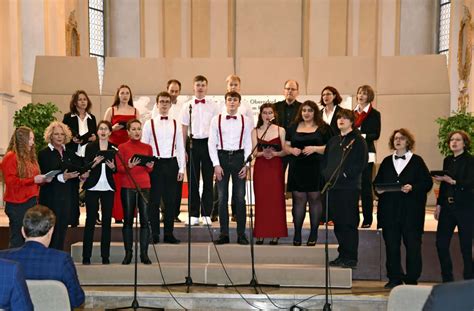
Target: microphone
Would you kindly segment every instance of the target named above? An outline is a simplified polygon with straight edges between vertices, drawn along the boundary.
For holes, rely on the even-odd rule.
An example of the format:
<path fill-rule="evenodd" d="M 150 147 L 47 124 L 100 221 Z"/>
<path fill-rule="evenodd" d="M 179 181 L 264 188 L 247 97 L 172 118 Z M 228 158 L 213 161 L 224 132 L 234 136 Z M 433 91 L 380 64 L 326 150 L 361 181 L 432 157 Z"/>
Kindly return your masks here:
<path fill-rule="evenodd" d="M 355 142 L 355 138 L 354 138 L 348 143 L 350 144 L 347 144 L 344 148 L 343 146 L 343 151 L 346 151 L 352 148 L 353 143 Z"/>
<path fill-rule="evenodd" d="M 112 145 L 110 147 L 116 151 L 118 152 L 120 150 L 118 148 Z"/>
<path fill-rule="evenodd" d="M 276 122 L 276 118 L 274 117 L 268 121 L 270 122 L 268 123 L 274 124 Z"/>

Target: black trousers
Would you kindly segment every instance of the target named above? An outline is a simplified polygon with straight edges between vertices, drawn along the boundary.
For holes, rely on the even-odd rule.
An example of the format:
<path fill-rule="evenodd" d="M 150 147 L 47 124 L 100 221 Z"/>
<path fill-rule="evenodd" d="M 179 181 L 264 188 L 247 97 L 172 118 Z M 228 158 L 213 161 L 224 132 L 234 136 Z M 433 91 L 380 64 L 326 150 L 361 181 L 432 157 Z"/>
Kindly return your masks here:
<path fill-rule="evenodd" d="M 71 214 L 70 209 L 70 203 L 69 198 L 61 198 L 62 195 L 59 195 L 59 198 L 54 199 L 51 206 L 48 206 L 54 213 L 56 217 L 56 222 L 49 247 L 60 250 L 64 250 L 64 244 L 67 232 L 68 227 L 70 223 L 70 218 L 69 220 Z"/>
<path fill-rule="evenodd" d="M 70 196 L 71 207 L 70 211 L 71 215 L 69 217 L 69 225 L 74 226 L 79 226 L 80 210 L 79 198 L 80 186 L 80 182 L 79 178 L 76 178 L 69 181 L 71 184 L 71 198 Z"/>
<path fill-rule="evenodd" d="M 175 217 L 177 217 L 180 215 L 180 211 L 182 195 L 182 191 L 183 181 L 177 181 L 177 185 L 175 201 Z M 160 205 L 160 209 L 163 214 L 166 208 L 164 204 L 163 200 L 161 200 Z"/>
<path fill-rule="evenodd" d="M 83 258 L 90 258 L 92 254 L 93 241 L 96 221 L 99 208 L 99 200 L 102 213 L 101 238 L 101 258 L 109 258 L 110 254 L 111 230 L 111 218 L 114 199 L 114 191 L 91 191 L 87 190 L 85 195 L 86 211 L 86 222 L 84 230 Z"/>
<path fill-rule="evenodd" d="M 246 179 L 241 179 L 238 175 L 244 164 L 244 153 L 243 150 L 241 152 L 233 153 L 228 153 L 224 151 L 219 151 L 218 154 L 220 165 L 224 172 L 224 174 L 221 181 L 216 182 L 218 191 L 219 205 L 219 213 L 220 231 L 221 235 L 229 236 L 229 231 L 228 199 L 228 187 L 230 178 L 232 178 L 232 195 L 236 205 L 237 231 L 238 236 L 241 236 L 245 234 L 246 220 L 245 197 L 245 185 Z"/>
<path fill-rule="evenodd" d="M 218 193 L 217 187 L 217 183 L 214 184 L 213 195 L 213 205 L 211 215 L 214 216 L 218 216 L 219 212 Z M 235 207 L 235 202 L 232 195 L 231 200 L 231 208 L 232 214 L 231 214 L 234 218 L 236 215 L 236 210 L 235 212 L 236 205 Z"/>
<path fill-rule="evenodd" d="M 386 264 L 387 276 L 390 281 L 403 281 L 408 284 L 417 284 L 417 281 L 421 274 L 422 268 L 422 257 L 421 253 L 422 237 L 422 231 L 419 230 L 415 230 L 409 226 L 398 223 L 393 223 L 382 228 L 382 232 L 386 248 Z M 400 248 L 402 238 L 406 251 L 406 277 L 403 271 L 401 264 L 401 255 Z"/>
<path fill-rule="evenodd" d="M 474 210 L 470 209 L 457 209 L 455 204 L 446 204 L 441 209 L 437 228 L 436 241 L 438 256 L 440 263 L 443 282 L 453 281 L 452 263 L 449 248 L 452 236 L 457 225 L 458 229 L 458 233 L 464 266 L 464 270 L 463 275 L 464 279 L 471 279 L 474 277 L 473 272 L 473 260 L 472 256 L 473 236 Z"/>
<path fill-rule="evenodd" d="M 135 211 L 138 207 L 140 223 L 140 250 L 141 254 L 147 254 L 149 241 L 148 214 L 149 216 L 148 206 L 140 195 L 136 189 L 122 188 L 121 193 L 122 205 L 124 213 L 124 222 L 122 230 L 125 252 L 132 252 L 133 240 L 133 223 Z M 149 189 L 141 189 L 147 201 L 149 198 Z"/>
<path fill-rule="evenodd" d="M 362 174 L 361 194 L 363 221 L 364 224 L 372 224 L 373 218 L 373 189 L 372 185 L 373 173 L 373 169 L 374 163 L 368 163 Z"/>
<path fill-rule="evenodd" d="M 159 236 L 160 229 L 159 212 L 160 203 L 163 199 L 164 208 L 163 212 L 164 214 L 164 235 L 173 235 L 176 204 L 176 194 L 178 186 L 177 176 L 179 169 L 176 158 L 171 158 L 169 159 L 160 159 L 156 161 L 153 170 L 150 174 L 151 185 L 150 200 L 149 217 L 152 229 L 152 234 L 155 239 Z"/>
<path fill-rule="evenodd" d="M 17 203 L 5 202 L 5 212 L 9 219 L 9 248 L 16 248 L 22 246 L 24 243 L 24 239 L 21 230 L 24 216 L 27 210 L 37 204 L 38 197 L 32 197 L 27 201 L 23 203 Z"/>
<path fill-rule="evenodd" d="M 211 215 L 213 200 L 213 178 L 214 170 L 212 162 L 209 155 L 208 146 L 208 139 L 192 139 L 192 149 L 190 161 L 193 163 L 188 163 L 187 169 L 188 185 L 190 187 L 189 196 L 191 200 L 191 208 L 190 213 L 192 217 L 207 216 Z M 203 187 L 202 196 L 202 205 L 201 200 L 199 193 L 199 181 L 201 177 L 202 172 Z M 188 154 L 190 154 L 189 149 L 189 143 L 187 146 Z M 190 169 L 191 164 L 193 169 L 191 173 Z"/>
<path fill-rule="evenodd" d="M 358 245 L 359 241 L 358 232 L 359 215 L 358 204 L 358 199 L 361 192 L 357 189 L 333 189 L 328 192 L 329 198 L 329 208 L 332 209 L 334 218 L 334 232 L 339 244 L 338 250 L 340 258 L 346 259 L 357 260 L 358 258 Z"/>

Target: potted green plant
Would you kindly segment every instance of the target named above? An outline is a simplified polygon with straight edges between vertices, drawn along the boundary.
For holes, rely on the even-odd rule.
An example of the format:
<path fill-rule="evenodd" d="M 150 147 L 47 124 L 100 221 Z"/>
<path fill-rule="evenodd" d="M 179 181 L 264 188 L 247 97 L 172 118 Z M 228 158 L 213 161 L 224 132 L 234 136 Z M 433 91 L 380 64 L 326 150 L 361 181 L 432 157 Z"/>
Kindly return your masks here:
<path fill-rule="evenodd" d="M 50 102 L 45 104 L 37 103 L 38 104 L 30 103 L 14 113 L 14 121 L 13 123 L 15 127 L 24 126 L 30 127 L 34 131 L 36 150 L 38 151 L 42 149 L 47 145 L 43 137 L 44 132 L 47 127 L 51 122 L 56 120 L 55 113 L 60 112 L 59 108 L 54 104 Z"/>
<path fill-rule="evenodd" d="M 462 130 L 468 133 L 470 137 L 474 139 L 474 116 L 470 112 L 462 111 L 458 111 L 451 116 L 444 118 L 439 118 L 435 120 L 439 125 L 438 140 L 439 138 L 438 147 L 441 154 L 446 157 L 451 153 L 448 144 L 446 140 L 450 132 L 457 130 Z M 474 155 L 474 146 L 472 143 L 470 153 Z"/>

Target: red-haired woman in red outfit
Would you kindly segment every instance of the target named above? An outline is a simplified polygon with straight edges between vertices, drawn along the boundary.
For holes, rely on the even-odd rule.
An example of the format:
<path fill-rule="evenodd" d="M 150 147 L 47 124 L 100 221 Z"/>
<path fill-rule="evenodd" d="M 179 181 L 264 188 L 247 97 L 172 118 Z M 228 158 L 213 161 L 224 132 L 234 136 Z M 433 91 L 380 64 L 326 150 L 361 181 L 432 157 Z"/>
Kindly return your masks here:
<path fill-rule="evenodd" d="M 2 166 L 5 183 L 4 201 L 6 202 L 5 211 L 9 219 L 10 232 L 9 243 L 10 248 L 20 247 L 24 243 L 24 239 L 21 233 L 22 222 L 26 210 L 37 204 L 39 192 L 39 184 L 52 181 L 41 174 L 37 160 L 34 142 L 34 135 L 31 129 L 24 126 L 19 126 L 15 131 L 11 138 L 9 147 L 7 152 L 3 159 Z"/>
<path fill-rule="evenodd" d="M 109 140 L 114 145 L 118 146 L 128 141 L 129 137 L 126 128 L 127 122 L 134 119 L 139 119 L 139 113 L 133 104 L 133 96 L 130 87 L 126 85 L 121 85 L 116 92 L 112 106 L 107 109 L 105 113 L 104 119 L 112 123 L 112 133 Z M 114 206 L 112 212 L 112 216 L 115 220 L 116 223 L 121 223 L 123 219 L 123 211 L 121 203 L 120 194 L 121 185 L 120 181 L 122 178 L 121 173 L 114 174 L 114 179 L 116 190 L 114 200 Z"/>

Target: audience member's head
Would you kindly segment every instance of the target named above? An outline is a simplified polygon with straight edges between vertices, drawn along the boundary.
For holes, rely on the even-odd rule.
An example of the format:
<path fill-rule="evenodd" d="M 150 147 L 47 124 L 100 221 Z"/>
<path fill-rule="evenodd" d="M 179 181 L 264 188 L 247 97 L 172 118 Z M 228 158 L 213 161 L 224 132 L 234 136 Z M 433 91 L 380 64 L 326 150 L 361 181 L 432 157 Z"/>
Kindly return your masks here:
<path fill-rule="evenodd" d="M 23 219 L 22 233 L 26 241 L 33 240 L 37 241 L 45 245 L 45 246 L 49 246 L 56 221 L 56 217 L 53 212 L 48 208 L 44 206 L 40 205 L 35 205 L 35 206 L 27 210 Z"/>

